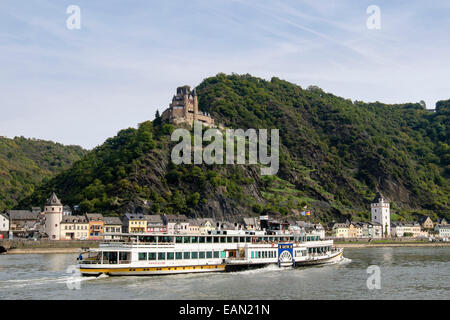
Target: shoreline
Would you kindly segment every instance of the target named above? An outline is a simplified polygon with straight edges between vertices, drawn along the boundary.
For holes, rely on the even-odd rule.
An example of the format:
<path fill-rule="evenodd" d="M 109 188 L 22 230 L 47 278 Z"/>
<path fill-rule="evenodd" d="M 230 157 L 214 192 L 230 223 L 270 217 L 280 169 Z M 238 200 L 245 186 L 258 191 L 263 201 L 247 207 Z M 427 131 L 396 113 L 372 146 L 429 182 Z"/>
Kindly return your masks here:
<path fill-rule="evenodd" d="M 6 252 L 2 253 L 6 255 L 11 254 L 46 254 L 50 253 L 55 254 L 60 254 L 79 253 L 81 249 L 82 248 L 13 248 L 15 249 L 11 249 Z"/>
<path fill-rule="evenodd" d="M 394 243 L 396 242 L 388 243 L 370 243 L 364 242 L 356 243 L 358 242 L 353 243 L 349 242 L 350 243 L 335 243 L 335 246 L 341 248 L 368 248 L 391 247 L 450 247 L 450 242 L 434 242 L 430 243 L 422 242 Z M 5 252 L 1 253 L 6 255 L 9 254 L 62 254 L 79 253 L 82 248 L 85 248 L 85 246 L 62 247 L 45 247 L 33 246 L 35 247 L 21 248 L 11 248 Z"/>
<path fill-rule="evenodd" d="M 418 243 L 413 243 L 409 242 L 411 243 L 335 243 L 336 248 L 337 247 L 346 248 L 355 248 L 388 247 L 450 247 L 450 243 L 444 242 L 423 243 L 417 242 Z"/>

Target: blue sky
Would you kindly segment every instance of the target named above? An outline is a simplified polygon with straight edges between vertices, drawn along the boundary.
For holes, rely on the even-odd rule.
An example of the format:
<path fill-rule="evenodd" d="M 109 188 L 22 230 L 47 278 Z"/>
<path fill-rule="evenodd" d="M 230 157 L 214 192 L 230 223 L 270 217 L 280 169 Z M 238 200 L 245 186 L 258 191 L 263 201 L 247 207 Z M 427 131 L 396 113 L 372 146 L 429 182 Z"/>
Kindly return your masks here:
<path fill-rule="evenodd" d="M 185 84 L 196 86 L 205 78 L 220 73 L 247 73 L 267 79 L 275 76 L 303 86 L 316 85 L 327 91 L 353 100 L 374 101 L 393 103 L 426 101 L 428 108 L 433 108 L 436 101 L 450 98 L 450 1 L 348 1 L 344 0 L 328 1 L 309 0 L 283 1 L 247 0 L 88 1 L 0 0 L 0 135 L 33 137 L 92 148 L 124 128 L 134 127 L 140 122 L 153 118 L 157 108 L 161 111 L 167 107 L 177 87 Z M 78 5 L 81 10 L 81 30 L 69 30 L 66 26 L 68 5 Z M 369 30 L 366 25 L 368 5 L 378 5 L 381 11 L 381 30 Z"/>

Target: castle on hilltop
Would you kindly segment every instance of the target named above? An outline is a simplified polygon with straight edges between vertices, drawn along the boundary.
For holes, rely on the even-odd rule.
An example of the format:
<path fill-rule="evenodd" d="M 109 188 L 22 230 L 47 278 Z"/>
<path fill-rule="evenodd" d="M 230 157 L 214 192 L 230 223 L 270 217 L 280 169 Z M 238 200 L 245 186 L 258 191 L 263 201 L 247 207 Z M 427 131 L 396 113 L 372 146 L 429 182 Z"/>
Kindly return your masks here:
<path fill-rule="evenodd" d="M 214 120 L 209 114 L 198 110 L 198 101 L 197 94 L 195 88 L 191 93 L 190 87 L 186 85 L 177 88 L 177 93 L 173 97 L 172 102 L 166 110 L 162 113 L 161 118 L 170 122 L 170 123 L 177 124 L 186 123 L 192 125 L 194 121 L 198 121 L 207 126 L 212 127 L 216 127 Z"/>

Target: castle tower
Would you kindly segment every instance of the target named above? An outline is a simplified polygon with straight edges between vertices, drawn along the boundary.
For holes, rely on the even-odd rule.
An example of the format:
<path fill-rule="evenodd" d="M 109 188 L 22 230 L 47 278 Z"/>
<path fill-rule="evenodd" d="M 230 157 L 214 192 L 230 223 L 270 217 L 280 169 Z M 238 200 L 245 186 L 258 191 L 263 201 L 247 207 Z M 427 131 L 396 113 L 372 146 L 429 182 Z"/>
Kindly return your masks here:
<path fill-rule="evenodd" d="M 50 198 L 47 200 L 44 211 L 45 217 L 45 230 L 50 240 L 60 240 L 60 224 L 62 220 L 63 206 L 62 204 L 54 192 L 53 192 Z"/>
<path fill-rule="evenodd" d="M 390 236 L 390 204 L 387 199 L 382 196 L 381 193 L 377 193 L 376 197 L 374 199 L 371 204 L 371 221 L 379 223 L 382 225 L 382 232 L 383 236 Z"/>
<path fill-rule="evenodd" d="M 197 93 L 195 89 L 191 91 L 189 85 L 184 85 L 186 86 L 177 87 L 176 94 L 172 99 L 168 109 L 167 109 L 162 113 L 161 117 L 163 121 L 168 121 L 176 125 L 178 124 L 185 123 L 192 125 L 196 121 L 200 122 L 204 125 L 207 125 L 211 127 L 216 127 L 213 120 L 209 114 L 198 110 L 198 98 Z"/>

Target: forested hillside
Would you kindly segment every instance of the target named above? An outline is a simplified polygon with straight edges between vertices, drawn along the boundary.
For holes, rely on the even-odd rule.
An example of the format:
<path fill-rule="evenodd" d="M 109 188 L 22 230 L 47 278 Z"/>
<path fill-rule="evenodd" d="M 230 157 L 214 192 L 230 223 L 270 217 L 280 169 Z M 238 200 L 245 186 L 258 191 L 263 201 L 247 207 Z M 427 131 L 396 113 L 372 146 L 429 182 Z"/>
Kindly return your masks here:
<path fill-rule="evenodd" d="M 450 157 L 449 138 L 450 101 L 438 102 L 436 112 L 429 112 L 418 103 L 392 105 L 354 101 L 341 98 L 315 87 L 304 89 L 294 84 L 275 78 L 267 81 L 247 75 L 219 75 L 204 80 L 197 88 L 200 109 L 208 112 L 219 122 L 233 128 L 280 128 L 280 170 L 276 176 L 260 176 L 258 166 L 240 165 L 175 165 L 170 162 L 170 152 L 175 143 L 170 141 L 170 134 L 175 127 L 158 119 L 141 123 L 137 129 L 125 129 L 90 152 L 69 169 L 42 184 L 33 194 L 22 201 L 21 205 L 41 204 L 54 189 L 66 204 L 79 204 L 84 211 L 114 214 L 129 211 L 139 211 L 157 213 L 182 213 L 192 216 L 230 217 L 251 214 L 276 214 L 287 215 L 297 213 L 306 205 L 315 218 L 327 221 L 338 219 L 367 220 L 369 216 L 369 205 L 378 190 L 392 201 L 394 219 L 410 219 L 411 215 L 422 214 L 450 217 L 449 196 Z"/>
<path fill-rule="evenodd" d="M 12 139 L 0 137 L 0 212 L 6 209 L 10 209 L 17 205 L 18 199 L 31 194 L 34 190 L 35 186 L 56 174 L 70 167 L 72 163 L 80 159 L 87 152 L 78 146 L 66 146 L 49 141 L 31 139 L 27 139 L 23 137 L 16 137 Z"/>

